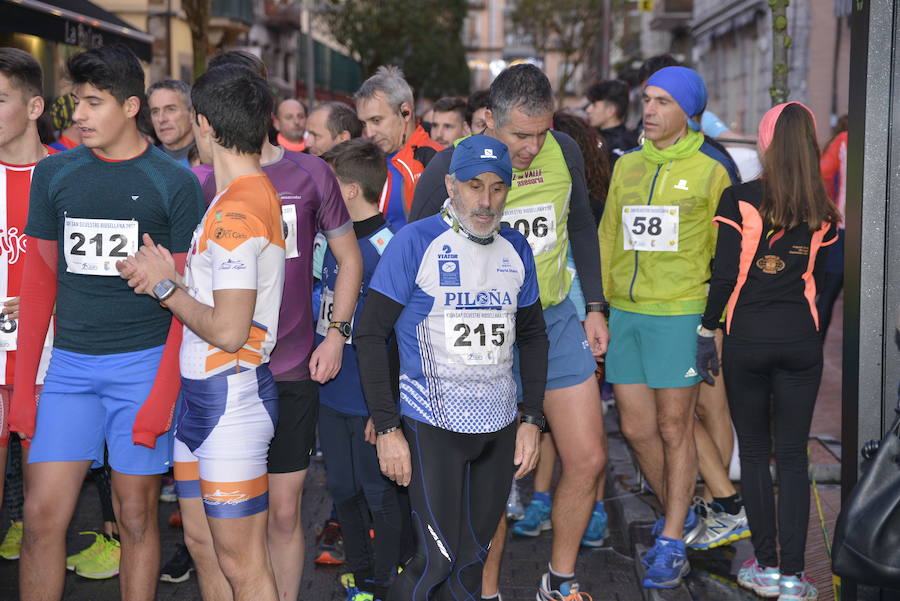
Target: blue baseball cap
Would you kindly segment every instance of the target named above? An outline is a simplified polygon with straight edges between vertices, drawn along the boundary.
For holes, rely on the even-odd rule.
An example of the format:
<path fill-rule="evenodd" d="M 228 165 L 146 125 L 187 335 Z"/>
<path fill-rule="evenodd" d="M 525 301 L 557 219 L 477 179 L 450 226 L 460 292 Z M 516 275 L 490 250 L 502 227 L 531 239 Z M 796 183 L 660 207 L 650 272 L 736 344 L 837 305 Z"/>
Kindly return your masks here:
<path fill-rule="evenodd" d="M 481 173 L 492 172 L 498 175 L 507 186 L 511 186 L 512 166 L 507 146 L 501 142 L 489 136 L 478 134 L 466 138 L 457 145 L 453 153 L 449 170 L 459 181 L 467 181 Z"/>

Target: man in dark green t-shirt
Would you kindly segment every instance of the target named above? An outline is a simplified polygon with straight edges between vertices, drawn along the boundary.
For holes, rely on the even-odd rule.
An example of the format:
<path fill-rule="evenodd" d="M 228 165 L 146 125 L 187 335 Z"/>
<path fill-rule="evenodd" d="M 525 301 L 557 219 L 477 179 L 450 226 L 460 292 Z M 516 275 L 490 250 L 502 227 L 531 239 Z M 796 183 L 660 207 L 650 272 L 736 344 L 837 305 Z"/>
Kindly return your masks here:
<path fill-rule="evenodd" d="M 53 353 L 38 407 L 28 386 L 16 389 L 12 402 L 11 429 L 30 441 L 24 539 L 21 552 L 20 587 L 23 598 L 61 599 L 65 572 L 65 535 L 88 467 L 102 465 L 106 446 L 112 471 L 113 500 L 122 547 L 120 567 L 122 598 L 140 600 L 154 599 L 160 556 L 157 517 L 160 475 L 171 467 L 172 440 L 169 429 L 177 388 L 181 327 L 174 327 L 171 314 L 150 297 L 135 295 L 116 270 L 116 262 L 136 252 L 144 233 L 171 250 L 181 271 L 193 232 L 203 213 L 199 184 L 192 175 L 146 142 L 135 124 L 144 103 L 144 73 L 135 55 L 122 46 L 111 46 L 88 51 L 71 58 L 67 66 L 77 104 L 73 118 L 82 135 L 82 146 L 42 162 L 34 172 L 26 234 L 28 247 L 21 299 L 18 381 L 35 382 L 39 352 L 56 305 L 56 335 Z"/>

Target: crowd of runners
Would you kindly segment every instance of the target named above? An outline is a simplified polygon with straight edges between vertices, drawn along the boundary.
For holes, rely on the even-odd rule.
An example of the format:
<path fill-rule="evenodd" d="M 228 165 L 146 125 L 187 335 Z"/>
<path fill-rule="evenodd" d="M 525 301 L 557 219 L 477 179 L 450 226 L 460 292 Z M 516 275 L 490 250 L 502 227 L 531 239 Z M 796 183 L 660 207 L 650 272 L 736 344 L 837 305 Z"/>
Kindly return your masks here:
<path fill-rule="evenodd" d="M 553 530 L 544 572 L 533 576 L 537 601 L 587 601 L 575 570 L 580 547 L 603 547 L 607 532 L 605 401 L 614 402 L 624 436 L 662 511 L 644 557 L 644 588 L 677 588 L 690 570 L 687 548 L 706 550 L 750 537 L 755 554 L 738 573 L 738 583 L 765 598 L 814 601 L 818 592 L 803 572 L 809 501 L 806 443 L 821 376 L 823 339 L 842 281 L 846 131 L 820 152 L 814 115 L 799 101 L 778 105 L 764 115 L 757 131 L 758 159 L 736 161 L 718 140 L 727 127 L 706 109 L 708 92 L 700 75 L 665 55 L 647 60 L 633 84 L 614 79 L 591 85 L 583 108 L 557 109 L 548 77 L 530 63 L 507 67 L 486 90 L 436 100 L 425 113 L 398 68 L 384 65 L 360 86 L 351 104 L 275 98 L 261 60 L 239 50 L 218 54 L 192 86 L 168 78 L 147 86 L 141 62 L 125 47 L 108 46 L 77 53 L 65 64 L 69 90 L 46 107 L 40 63 L 22 49 L 0 48 L 0 191 L 5 276 L 0 334 L 0 465 L 7 466 L 5 504 L 11 524 L 0 547 L 0 557 L 18 560 L 22 601 L 62 600 L 67 569 L 89 578 L 119 577 L 122 600 L 152 601 L 159 580 L 182 581 L 195 571 L 203 601 L 298 599 L 304 561 L 301 497 L 311 456 L 322 453 L 334 512 L 320 535 L 316 561 L 341 564 L 347 601 L 499 600 L 503 550 L 510 536 L 531 537 Z M 87 547 L 67 557 L 66 532 L 89 471 L 99 490 L 104 527 Z M 184 543 L 162 568 L 157 515 L 160 499 L 179 502 L 169 521 L 183 525 Z M 524 505 L 516 482 L 534 470 L 534 492 Z M 628 128 L 630 99 L 640 96 L 639 126 Z M 769 467 L 774 455 L 778 479 L 777 498 Z M 737 454 L 740 477 L 728 472 Z"/>

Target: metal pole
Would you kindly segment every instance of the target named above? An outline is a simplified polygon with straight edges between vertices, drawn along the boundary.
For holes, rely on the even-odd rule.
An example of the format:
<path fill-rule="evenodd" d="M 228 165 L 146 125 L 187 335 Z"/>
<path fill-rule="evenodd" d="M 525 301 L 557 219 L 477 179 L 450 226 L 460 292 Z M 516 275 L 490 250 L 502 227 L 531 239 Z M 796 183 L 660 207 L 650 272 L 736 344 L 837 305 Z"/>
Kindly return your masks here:
<path fill-rule="evenodd" d="M 601 52 L 600 79 L 605 80 L 609 79 L 611 70 L 610 59 L 611 39 L 610 41 L 611 32 L 612 10 L 612 0 L 604 0 L 603 17 L 603 31 L 601 41 Z"/>
<path fill-rule="evenodd" d="M 306 0 L 304 3 L 304 10 L 306 22 L 305 35 L 305 67 L 307 99 L 308 110 L 311 110 L 315 103 L 315 64 L 313 30 L 314 0 Z"/>

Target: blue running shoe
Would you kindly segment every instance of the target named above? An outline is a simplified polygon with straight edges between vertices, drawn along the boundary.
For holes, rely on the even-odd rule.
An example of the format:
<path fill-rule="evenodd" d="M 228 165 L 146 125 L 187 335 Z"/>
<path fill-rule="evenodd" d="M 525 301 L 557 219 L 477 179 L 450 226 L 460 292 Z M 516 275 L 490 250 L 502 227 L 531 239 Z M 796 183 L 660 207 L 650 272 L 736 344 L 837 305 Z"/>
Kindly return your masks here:
<path fill-rule="evenodd" d="M 684 576 L 690 571 L 690 566 L 686 556 L 686 550 L 684 541 L 661 536 L 656 541 L 653 563 L 644 575 L 643 587 L 662 589 L 674 588 L 680 585 Z"/>
<path fill-rule="evenodd" d="M 601 504 L 601 511 L 593 511 L 589 522 L 581 541 L 581 546 L 594 548 L 603 546 L 607 533 L 608 517 Z"/>
<path fill-rule="evenodd" d="M 759 565 L 755 557 L 743 562 L 743 567 L 739 570 L 737 582 L 740 586 L 751 590 L 760 597 L 769 598 L 778 598 L 780 594 L 780 570 L 776 567 L 768 567 L 764 568 Z"/>
<path fill-rule="evenodd" d="M 809 579 L 804 574 L 799 577 L 792 575 L 781 574 L 779 584 L 779 601 L 817 601 L 818 597 L 818 591 Z"/>
<path fill-rule="evenodd" d="M 705 533 L 705 524 L 696 513 L 692 507 L 686 517 L 683 528 L 683 539 L 687 545 L 689 544 Z M 665 517 L 663 516 L 657 520 L 651 530 L 651 534 L 656 538 L 661 537 L 664 526 Z M 648 550 L 642 558 L 642 562 L 645 568 L 649 568 L 653 564 L 655 551 L 655 546 Z"/>
<path fill-rule="evenodd" d="M 512 528 L 513 534 L 524 536 L 535 537 L 540 535 L 544 531 L 550 530 L 552 527 L 550 519 L 551 511 L 551 506 L 539 500 L 533 500 L 525 509 L 525 514 L 523 519 L 515 523 Z"/>

